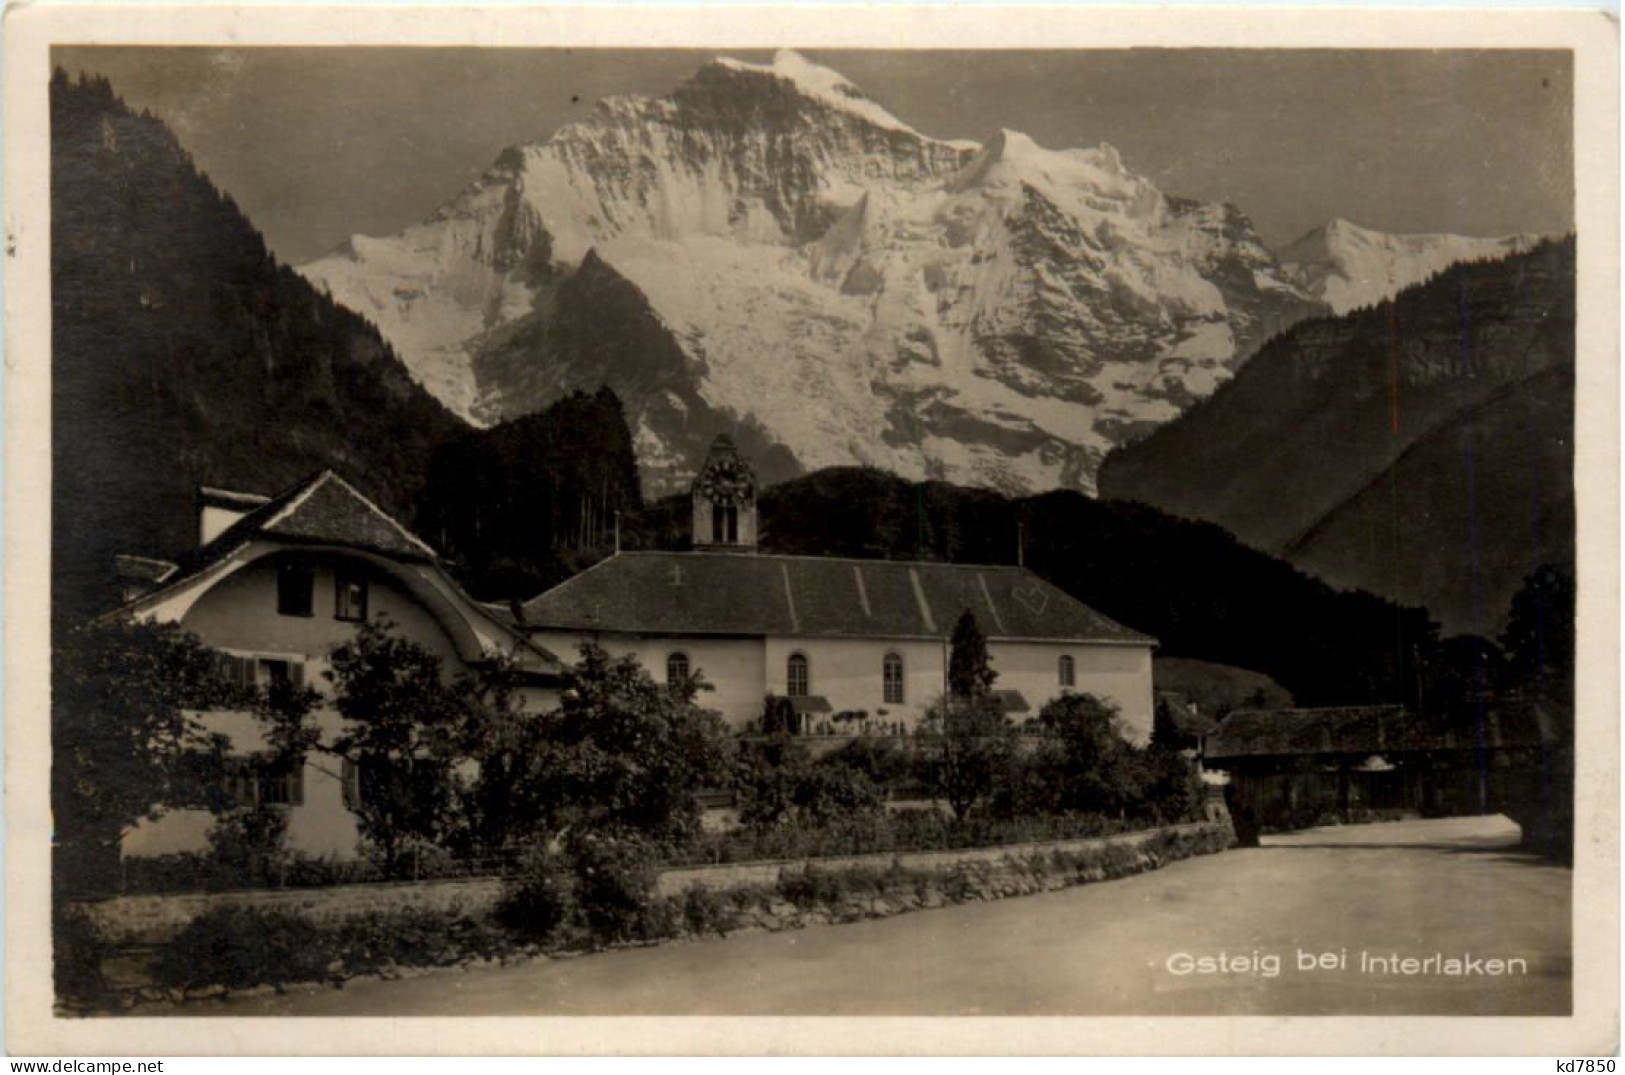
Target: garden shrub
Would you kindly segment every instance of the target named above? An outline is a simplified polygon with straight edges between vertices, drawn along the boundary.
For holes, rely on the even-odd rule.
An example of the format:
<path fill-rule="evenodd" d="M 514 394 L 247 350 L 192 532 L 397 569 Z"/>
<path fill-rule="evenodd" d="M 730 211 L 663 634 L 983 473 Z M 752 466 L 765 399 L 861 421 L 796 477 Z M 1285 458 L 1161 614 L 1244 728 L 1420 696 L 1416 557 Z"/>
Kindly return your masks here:
<path fill-rule="evenodd" d="M 889 739 L 871 736 L 857 736 L 845 745 L 819 759 L 815 764 L 819 767 L 844 769 L 862 774 L 876 788 L 894 788 L 911 783 L 917 767 L 911 757 Z"/>
<path fill-rule="evenodd" d="M 782 736 L 749 745 L 734 767 L 733 786 L 742 824 L 759 832 L 786 825 L 837 826 L 852 819 L 877 816 L 883 807 L 883 796 L 877 783 L 862 767 L 812 761 L 805 746 L 792 738 Z"/>
<path fill-rule="evenodd" d="M 625 941 L 638 937 L 653 899 L 658 879 L 656 859 L 648 843 L 629 835 L 602 836 L 595 834 L 580 834 L 571 840 L 568 848 L 575 876 L 576 896 L 583 921 L 594 937 L 603 942 Z"/>
<path fill-rule="evenodd" d="M 405 966 L 449 965 L 466 958 L 490 958 L 512 947 L 506 937 L 481 920 L 453 910 L 404 909 L 381 914 L 355 917 L 322 930 L 330 956 L 341 961 L 349 973 L 362 973 L 393 964 Z"/>
<path fill-rule="evenodd" d="M 781 871 L 777 886 L 779 894 L 797 907 L 804 910 L 819 905 L 833 905 L 839 900 L 845 890 L 838 878 L 837 872 L 810 865 L 800 869 L 789 869 Z"/>
<path fill-rule="evenodd" d="M 498 921 L 517 935 L 531 941 L 547 942 L 578 915 L 579 897 L 576 874 L 570 857 L 545 845 L 538 845 L 525 854 L 516 876 L 506 886 L 495 912 Z"/>
<path fill-rule="evenodd" d="M 160 948 L 150 967 L 154 981 L 165 988 L 180 989 L 217 985 L 236 988 L 257 984 L 316 980 L 323 977 L 328 963 L 337 955 L 320 929 L 308 921 L 282 911 L 227 906 L 211 909 L 191 921 L 167 944 Z"/>
<path fill-rule="evenodd" d="M 703 936 L 713 934 L 724 935 L 735 923 L 735 913 L 730 907 L 730 900 L 724 894 L 703 886 L 696 885 L 688 888 L 682 896 L 682 913 L 684 923 L 689 933 L 696 936 Z"/>
<path fill-rule="evenodd" d="M 673 938 L 684 934 L 686 926 L 686 907 L 683 901 L 670 897 L 660 897 L 651 899 L 641 908 L 631 934 L 638 940 L 652 942 Z"/>

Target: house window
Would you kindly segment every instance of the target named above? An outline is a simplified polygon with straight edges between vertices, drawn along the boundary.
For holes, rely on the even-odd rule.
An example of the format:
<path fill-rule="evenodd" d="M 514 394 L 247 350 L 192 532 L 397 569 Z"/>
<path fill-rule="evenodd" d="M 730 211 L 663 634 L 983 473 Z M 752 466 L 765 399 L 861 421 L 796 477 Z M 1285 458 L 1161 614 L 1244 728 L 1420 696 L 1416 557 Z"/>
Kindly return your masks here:
<path fill-rule="evenodd" d="M 335 573 L 335 619 L 347 621 L 363 621 L 367 620 L 368 600 L 368 585 L 364 576 L 352 570 L 339 569 Z"/>
<path fill-rule="evenodd" d="M 279 658 L 260 658 L 257 662 L 256 677 L 257 683 L 262 686 L 304 686 L 303 663 Z"/>
<path fill-rule="evenodd" d="M 304 687 L 304 661 L 293 661 L 287 658 L 242 658 L 233 653 L 220 653 L 219 658 L 219 676 L 234 687 L 247 690 L 278 684 Z"/>
<path fill-rule="evenodd" d="M 246 658 L 228 654 L 220 654 L 218 658 L 220 676 L 235 688 L 246 689 L 254 687 L 256 682 L 256 664 L 254 658 Z"/>
<path fill-rule="evenodd" d="M 905 701 L 903 667 L 903 662 L 900 655 L 894 652 L 886 654 L 883 660 L 883 699 L 886 704 L 901 704 Z"/>
<path fill-rule="evenodd" d="M 789 657 L 787 663 L 787 695 L 791 697 L 807 697 L 810 693 L 810 675 L 808 658 L 797 652 Z"/>
<path fill-rule="evenodd" d="M 304 662 L 285 658 L 247 657 L 223 653 L 217 657 L 219 673 L 230 685 L 242 689 L 249 689 L 280 684 L 301 687 L 305 683 Z"/>
<path fill-rule="evenodd" d="M 313 613 L 314 570 L 308 565 L 299 563 L 286 563 L 278 566 L 277 585 L 277 610 L 280 615 L 310 617 Z"/>
<path fill-rule="evenodd" d="M 249 759 L 236 767 L 232 789 L 233 798 L 241 805 L 266 805 L 301 806 L 304 802 L 303 766 L 299 761 L 275 762 L 264 759 Z"/>
<path fill-rule="evenodd" d="M 341 763 L 340 778 L 342 801 L 346 809 L 356 813 L 367 803 L 385 802 L 403 795 L 416 801 L 433 801 L 449 772 L 446 766 L 422 758 L 409 770 L 403 769 L 399 759 L 385 759 L 372 755 L 363 755 L 357 759 L 344 758 Z"/>
<path fill-rule="evenodd" d="M 689 659 L 685 653 L 676 652 L 669 655 L 666 662 L 666 678 L 668 687 L 674 687 L 686 681 L 690 673 Z"/>
<path fill-rule="evenodd" d="M 1058 680 L 1061 687 L 1069 688 L 1075 686 L 1075 666 L 1073 657 L 1069 655 L 1062 655 L 1058 661 Z"/>

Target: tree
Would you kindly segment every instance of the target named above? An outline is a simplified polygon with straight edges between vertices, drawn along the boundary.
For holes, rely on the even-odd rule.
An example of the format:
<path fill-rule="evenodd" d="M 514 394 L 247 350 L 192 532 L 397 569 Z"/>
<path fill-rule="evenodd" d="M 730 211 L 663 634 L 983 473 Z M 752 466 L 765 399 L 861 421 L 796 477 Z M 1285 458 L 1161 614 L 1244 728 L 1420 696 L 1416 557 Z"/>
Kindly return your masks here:
<path fill-rule="evenodd" d="M 764 735 L 772 736 L 783 735 L 796 735 L 801 733 L 801 719 L 790 698 L 769 693 L 765 697 L 761 728 Z"/>
<path fill-rule="evenodd" d="M 179 626 L 120 619 L 88 625 L 65 633 L 53 654 L 52 742 L 52 803 L 61 879 L 67 884 L 92 888 L 111 879 L 104 871 L 116 867 L 119 841 L 139 820 L 157 818 L 168 805 L 195 797 L 195 767 L 186 764 L 190 754 L 209 755 L 213 746 L 190 712 L 243 701 L 243 696 L 219 676 L 217 654 Z"/>
<path fill-rule="evenodd" d="M 824 824 L 862 816 L 873 817 L 883 809 L 883 796 L 874 778 L 857 766 L 823 760 L 815 762 L 802 742 L 782 734 L 750 744 L 735 764 L 733 785 L 737 795 L 740 823 L 764 829 L 786 823 Z"/>
<path fill-rule="evenodd" d="M 436 842 L 446 837 L 453 820 L 454 765 L 464 708 L 458 692 L 444 679 L 439 658 L 419 644 L 398 635 L 386 620 L 361 624 L 353 639 L 331 652 L 329 679 L 334 685 L 334 706 L 347 723 L 328 745 L 317 742 L 313 728 L 300 729 L 305 744 L 348 761 L 356 770 L 360 794 L 354 805 L 363 837 L 377 847 L 386 876 L 395 877 L 405 872 L 404 852 L 413 840 Z"/>
<path fill-rule="evenodd" d="M 987 694 L 940 699 L 928 712 L 921 737 L 927 746 L 924 778 L 932 793 L 947 800 L 957 819 L 964 820 L 978 804 L 991 796 L 1010 766 L 1015 752 L 1014 731 L 1008 724 L 999 705 Z"/>
<path fill-rule="evenodd" d="M 1117 706 L 1087 693 L 1062 695 L 1045 704 L 1039 718 L 1046 732 L 1046 741 L 1041 748 L 1041 766 L 1049 771 L 1055 809 L 1065 812 L 1120 812 L 1138 806 L 1143 793 L 1144 775 L 1138 750 L 1122 735 Z"/>
<path fill-rule="evenodd" d="M 548 795 L 547 813 L 552 831 L 563 833 L 578 829 L 628 832 L 654 841 L 680 839 L 698 831 L 700 809 L 695 795 L 702 789 L 726 784 L 729 743 L 721 717 L 695 703 L 697 695 L 706 685 L 697 673 L 675 684 L 657 683 L 632 656 L 613 658 L 591 643 L 582 645 L 579 660 L 569 676 L 560 709 L 542 717 L 543 752 L 536 769 Z"/>
<path fill-rule="evenodd" d="M 534 844 L 550 823 L 552 797 L 542 765 L 547 754 L 547 725 L 541 714 L 526 709 L 519 690 L 518 667 L 512 655 L 497 655 L 471 674 L 459 678 L 456 689 L 462 704 L 457 754 L 476 762 L 476 771 L 457 787 L 458 825 L 451 838 L 466 852 L 493 854 Z"/>
<path fill-rule="evenodd" d="M 1542 777 L 1538 787 L 1527 789 L 1501 806 L 1522 827 L 1524 844 L 1560 861 L 1572 861 L 1574 833 L 1575 740 L 1576 587 L 1572 567 L 1547 564 L 1532 572 L 1514 597 L 1502 642 L 1506 652 L 1506 685 L 1546 714 L 1543 723 L 1552 729 L 1553 739 L 1541 752 Z"/>
<path fill-rule="evenodd" d="M 1193 737 L 1184 735 L 1178 728 L 1173 710 L 1175 703 L 1166 698 L 1158 698 L 1155 706 L 1151 742 L 1153 746 L 1173 751 L 1184 749 L 1194 746 Z"/>
<path fill-rule="evenodd" d="M 981 699 L 987 696 L 997 675 L 991 667 L 985 638 L 973 613 L 967 608 L 959 618 L 952 632 L 948 679 L 950 697 L 958 699 Z"/>
<path fill-rule="evenodd" d="M 1506 654 L 1507 674 L 1511 685 L 1572 707 L 1575 669 L 1576 609 L 1576 581 L 1571 567 L 1545 564 L 1532 571 L 1512 600 L 1508 621 L 1500 642 Z"/>
<path fill-rule="evenodd" d="M 219 654 L 178 625 L 119 619 L 95 622 L 64 633 L 53 653 L 52 745 L 52 808 L 57 831 L 59 878 L 66 886 L 94 889 L 108 884 L 117 865 L 119 841 L 140 819 L 155 819 L 170 807 L 201 804 L 218 813 L 232 808 L 225 779 L 229 743 L 222 736 L 209 734 L 194 714 L 207 709 L 239 709 L 265 717 L 308 710 L 309 692 L 287 686 L 264 691 L 235 686 L 220 675 Z"/>

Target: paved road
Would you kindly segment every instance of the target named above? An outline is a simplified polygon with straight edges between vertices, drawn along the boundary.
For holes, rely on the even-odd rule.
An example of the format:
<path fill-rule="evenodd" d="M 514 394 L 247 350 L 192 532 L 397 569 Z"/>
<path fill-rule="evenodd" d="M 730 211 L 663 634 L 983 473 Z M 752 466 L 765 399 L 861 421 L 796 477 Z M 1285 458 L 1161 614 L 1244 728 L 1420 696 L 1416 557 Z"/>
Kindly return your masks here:
<path fill-rule="evenodd" d="M 613 952 L 519 966 L 243 1001 L 195 1010 L 198 1014 L 395 1015 L 635 1014 L 810 1015 L 1367 1014 L 1562 1014 L 1570 1010 L 1570 871 L 1530 861 L 1510 849 L 1518 830 L 1502 818 L 1419 821 L 1313 830 L 1271 840 L 1269 845 L 1182 862 L 1148 875 L 1023 898 L 965 905 L 860 923 Z M 1445 974 L 1448 959 L 1465 959 L 1461 970 L 1490 969 L 1489 959 L 1526 959 L 1526 975 Z M 1335 969 L 1299 970 L 1298 952 L 1347 956 Z M 1182 973 L 1180 955 L 1225 962 L 1218 973 Z M 1360 954 L 1394 959 L 1398 974 L 1360 970 Z M 1435 969 L 1405 975 L 1400 959 Z M 1270 956 L 1281 958 L 1279 973 L 1270 973 Z"/>

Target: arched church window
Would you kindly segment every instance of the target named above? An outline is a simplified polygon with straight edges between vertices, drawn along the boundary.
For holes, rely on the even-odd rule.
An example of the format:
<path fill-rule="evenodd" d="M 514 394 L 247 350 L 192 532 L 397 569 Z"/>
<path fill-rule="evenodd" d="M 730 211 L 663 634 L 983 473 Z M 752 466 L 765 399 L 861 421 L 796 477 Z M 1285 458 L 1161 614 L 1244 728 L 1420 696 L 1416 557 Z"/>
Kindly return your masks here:
<path fill-rule="evenodd" d="M 791 697 L 807 697 L 810 693 L 810 671 L 808 659 L 804 654 L 796 653 L 789 657 L 787 663 L 787 695 Z"/>
<path fill-rule="evenodd" d="M 903 669 L 903 661 L 900 655 L 894 652 L 886 653 L 883 662 L 883 699 L 886 704 L 901 704 L 905 701 Z"/>
<path fill-rule="evenodd" d="M 1060 687 L 1073 687 L 1075 683 L 1075 666 L 1073 657 L 1069 655 L 1062 655 L 1058 661 L 1058 678 Z"/>

